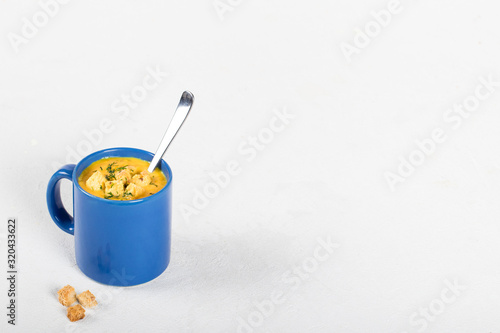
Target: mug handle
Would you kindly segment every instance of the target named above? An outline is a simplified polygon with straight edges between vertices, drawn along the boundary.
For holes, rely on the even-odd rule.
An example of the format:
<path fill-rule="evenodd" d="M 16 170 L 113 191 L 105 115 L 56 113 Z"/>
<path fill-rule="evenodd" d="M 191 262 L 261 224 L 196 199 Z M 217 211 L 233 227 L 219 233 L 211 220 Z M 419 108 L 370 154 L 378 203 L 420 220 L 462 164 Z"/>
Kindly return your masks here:
<path fill-rule="evenodd" d="M 73 172 L 75 167 L 75 164 L 68 164 L 63 166 L 57 171 L 53 175 L 50 179 L 48 184 L 46 197 L 48 209 L 51 216 L 56 225 L 62 230 L 69 234 L 74 235 L 74 220 L 64 207 L 61 199 L 60 188 L 60 181 L 64 178 L 72 181 Z"/>

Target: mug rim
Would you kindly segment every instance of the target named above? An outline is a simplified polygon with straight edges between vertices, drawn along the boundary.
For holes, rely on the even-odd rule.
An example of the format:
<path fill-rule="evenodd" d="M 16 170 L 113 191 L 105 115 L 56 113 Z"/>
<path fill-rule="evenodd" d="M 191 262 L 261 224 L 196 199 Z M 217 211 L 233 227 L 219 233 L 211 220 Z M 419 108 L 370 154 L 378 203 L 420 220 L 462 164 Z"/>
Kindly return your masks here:
<path fill-rule="evenodd" d="M 117 147 L 113 148 L 106 148 L 92 153 L 81 159 L 75 166 L 73 174 L 73 183 L 75 187 L 87 196 L 93 199 L 104 202 L 109 204 L 124 205 L 134 204 L 138 204 L 145 201 L 151 200 L 151 198 L 164 192 L 169 188 L 172 181 L 172 171 L 170 167 L 167 162 L 162 159 L 160 160 L 162 165 L 162 172 L 163 170 L 164 165 L 168 174 L 169 175 L 165 175 L 168 177 L 166 185 L 159 191 L 149 196 L 142 198 L 131 200 L 111 200 L 98 197 L 84 190 L 79 184 L 78 179 L 81 173 L 77 175 L 77 171 L 80 166 L 85 162 L 97 155 L 101 155 L 109 151 L 123 150 L 127 151 L 134 151 L 149 154 L 151 158 L 155 155 L 148 151 L 136 148 L 128 147 Z M 112 154 L 108 156 L 104 156 L 98 159 L 102 159 L 108 157 L 114 157 Z M 88 167 L 92 163 L 98 160 L 97 158 L 85 167 Z M 122 156 L 115 156 L 120 157 Z"/>

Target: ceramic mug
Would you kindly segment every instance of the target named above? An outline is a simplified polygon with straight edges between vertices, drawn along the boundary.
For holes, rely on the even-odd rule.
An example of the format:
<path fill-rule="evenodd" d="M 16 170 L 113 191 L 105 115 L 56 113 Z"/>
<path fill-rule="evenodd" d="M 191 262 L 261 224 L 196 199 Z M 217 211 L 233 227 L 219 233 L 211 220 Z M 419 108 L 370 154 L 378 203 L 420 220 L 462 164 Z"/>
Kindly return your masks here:
<path fill-rule="evenodd" d="M 130 201 L 121 201 L 99 198 L 85 191 L 78 183 L 78 176 L 92 163 L 105 157 L 133 157 L 149 161 L 153 159 L 153 153 L 133 148 L 111 148 L 96 152 L 84 158 L 77 165 L 69 164 L 62 167 L 50 178 L 47 190 L 47 203 L 49 212 L 56 225 L 64 231 L 74 236 L 76 262 L 81 271 L 93 280 L 104 284 L 118 286 L 130 286 L 145 283 L 159 276 L 168 266 L 170 259 L 171 232 L 172 171 L 163 159 L 158 166 L 167 177 L 167 184 L 158 192 L 150 196 Z M 73 182 L 73 217 L 67 212 L 62 203 L 60 192 L 60 182 L 64 178 Z"/>

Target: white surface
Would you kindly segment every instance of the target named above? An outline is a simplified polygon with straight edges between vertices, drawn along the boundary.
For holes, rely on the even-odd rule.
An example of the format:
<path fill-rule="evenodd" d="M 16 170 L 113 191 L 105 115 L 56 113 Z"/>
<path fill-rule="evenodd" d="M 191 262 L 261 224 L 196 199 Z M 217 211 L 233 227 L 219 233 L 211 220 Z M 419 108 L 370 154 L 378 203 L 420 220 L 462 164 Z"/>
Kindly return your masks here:
<path fill-rule="evenodd" d="M 481 76 L 500 79 L 500 56 L 498 4 L 492 1 L 402 1 L 403 9 L 349 64 L 340 49 L 341 42 L 352 42 L 357 30 L 372 20 L 370 13 L 387 7 L 388 1 L 242 1 L 220 19 L 211 1 L 121 1 L 73 1 L 64 6 L 16 55 L 7 36 L 21 31 L 23 20 L 40 10 L 38 2 L 1 1 L 0 9 L 0 113 L 2 152 L 0 197 L 2 221 L 11 215 L 19 218 L 19 291 L 18 326 L 9 327 L 2 309 L 2 331 L 13 332 L 238 332 L 239 318 L 257 317 L 255 303 L 269 300 L 272 293 L 283 292 L 282 300 L 254 332 L 498 332 L 500 299 L 500 213 L 499 88 L 455 129 L 442 118 L 446 110 L 473 94 Z M 195 108 L 165 157 L 175 171 L 172 258 L 168 271 L 151 283 L 126 290 L 98 285 L 84 276 L 75 265 L 73 238 L 57 229 L 46 210 L 45 191 L 55 163 L 65 163 L 67 146 L 75 149 L 85 138 L 84 132 L 98 127 L 103 118 L 109 118 L 115 128 L 90 150 L 129 145 L 154 152 L 181 94 L 186 88 L 196 95 Z M 448 138 L 392 193 L 383 173 L 397 171 L 399 155 L 407 158 L 416 148 L 414 141 L 428 138 L 435 127 L 443 128 Z M 186 221 L 180 211 L 181 204 L 190 204 L 196 191 L 210 181 L 209 173 L 223 170 L 231 159 L 240 162 L 241 172 L 197 215 Z M 79 290 L 94 290 L 101 304 L 82 321 L 71 325 L 54 293 L 69 282 Z M 275 109 L 285 109 L 296 116 L 250 163 L 237 147 L 268 125 Z M 115 99 L 132 91 L 156 65 L 169 75 L 123 120 L 111 109 Z M 340 246 L 297 286 L 282 276 L 313 257 L 318 237 L 330 238 Z M 451 302 L 446 280 L 466 286 Z M 430 307 L 440 313 L 427 321 L 417 312 Z M 70 182 L 64 182 L 64 202 L 71 203 Z M 1 303 L 6 303 L 6 280 L 1 278 Z M 5 244 L 5 226 L 0 240 Z"/>

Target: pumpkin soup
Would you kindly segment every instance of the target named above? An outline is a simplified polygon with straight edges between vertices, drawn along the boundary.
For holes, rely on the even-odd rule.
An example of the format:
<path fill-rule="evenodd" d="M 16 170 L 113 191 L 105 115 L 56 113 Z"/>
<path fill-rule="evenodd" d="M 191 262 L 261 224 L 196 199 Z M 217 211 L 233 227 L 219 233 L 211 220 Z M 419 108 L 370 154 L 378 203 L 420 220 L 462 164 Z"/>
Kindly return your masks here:
<path fill-rule="evenodd" d="M 150 174 L 147 170 L 149 162 L 137 158 L 121 157 L 109 157 L 94 162 L 87 167 L 81 174 L 78 179 L 79 185 L 86 191 L 100 198 L 115 200 L 133 200 L 149 196 L 161 190 L 167 184 L 167 179 L 161 170 L 157 168 Z"/>

